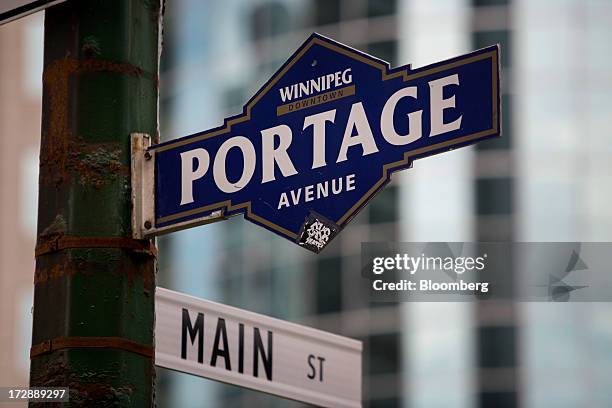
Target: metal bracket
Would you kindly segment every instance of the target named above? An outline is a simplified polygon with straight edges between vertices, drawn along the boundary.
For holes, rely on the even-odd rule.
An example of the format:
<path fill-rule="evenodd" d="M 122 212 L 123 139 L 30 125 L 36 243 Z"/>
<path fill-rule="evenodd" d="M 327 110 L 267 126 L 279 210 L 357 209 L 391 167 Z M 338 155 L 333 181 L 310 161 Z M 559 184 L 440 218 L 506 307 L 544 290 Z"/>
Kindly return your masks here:
<path fill-rule="evenodd" d="M 132 222 L 132 237 L 136 239 L 141 239 L 155 235 L 155 192 L 154 188 L 155 182 L 154 177 L 155 151 L 149 152 L 148 148 L 151 144 L 151 139 L 149 135 L 141 133 L 133 133 L 131 136 L 131 168 Z"/>
<path fill-rule="evenodd" d="M 59 337 L 54 339 L 41 342 L 32 346 L 30 350 L 30 357 L 31 359 L 53 351 L 71 348 L 110 348 L 123 350 L 141 355 L 150 358 L 154 358 L 154 348 L 150 346 L 132 341 L 124 338 L 116 337 Z"/>
<path fill-rule="evenodd" d="M 206 216 L 168 226 L 157 228 L 155 222 L 155 149 L 148 150 L 152 143 L 149 135 L 141 133 L 132 133 L 131 138 L 131 172 L 132 194 L 132 238 L 137 239 L 143 239 L 214 222 L 226 219 L 222 210 L 217 210 Z"/>
<path fill-rule="evenodd" d="M 157 250 L 154 243 L 149 240 L 137 240 L 127 237 L 100 237 L 78 236 L 55 235 L 40 237 L 35 249 L 35 256 L 38 257 L 51 253 L 67 249 L 86 248 L 118 248 L 157 257 Z"/>

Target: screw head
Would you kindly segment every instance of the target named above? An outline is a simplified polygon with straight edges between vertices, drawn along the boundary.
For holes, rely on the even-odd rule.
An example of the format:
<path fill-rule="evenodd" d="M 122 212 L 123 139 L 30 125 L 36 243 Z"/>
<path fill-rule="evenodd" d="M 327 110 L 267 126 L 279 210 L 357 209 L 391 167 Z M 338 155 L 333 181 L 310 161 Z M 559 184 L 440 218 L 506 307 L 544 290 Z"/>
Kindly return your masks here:
<path fill-rule="evenodd" d="M 151 221 L 147 221 L 149 220 L 145 221 L 144 225 L 145 229 L 151 229 L 152 225 Z"/>
<path fill-rule="evenodd" d="M 145 152 L 144 156 L 146 160 L 150 160 L 152 157 L 151 153 L 147 151 L 148 152 Z"/>

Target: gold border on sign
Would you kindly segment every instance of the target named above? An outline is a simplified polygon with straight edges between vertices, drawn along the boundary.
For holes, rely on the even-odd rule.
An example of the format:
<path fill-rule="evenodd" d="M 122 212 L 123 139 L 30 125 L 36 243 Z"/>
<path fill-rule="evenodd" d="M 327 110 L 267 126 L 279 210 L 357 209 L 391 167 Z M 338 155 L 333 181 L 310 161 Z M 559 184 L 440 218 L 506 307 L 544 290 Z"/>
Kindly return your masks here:
<path fill-rule="evenodd" d="M 341 227 L 350 219 L 363 204 L 373 197 L 374 193 L 390 179 L 391 174 L 397 168 L 407 166 L 412 159 L 425 153 L 446 147 L 463 144 L 498 132 L 498 87 L 499 83 L 498 72 L 498 49 L 409 74 L 409 65 L 403 70 L 390 73 L 388 64 L 376 59 L 370 58 L 355 50 L 347 49 L 336 44 L 325 41 L 321 38 L 313 36 L 305 46 L 297 53 L 290 60 L 245 107 L 245 113 L 227 121 L 223 127 L 200 135 L 183 139 L 156 147 L 152 146 L 149 151 L 156 152 L 161 152 L 224 134 L 229 133 L 233 125 L 251 120 L 251 110 L 262 98 L 312 46 L 319 45 L 380 70 L 383 81 L 401 77 L 405 82 L 474 62 L 490 58 L 492 62 L 492 125 L 490 129 L 404 153 L 404 159 L 384 165 L 380 179 L 341 217 L 335 222 Z M 290 238 L 297 239 L 298 235 L 253 213 L 251 207 L 251 201 L 233 204 L 231 200 L 226 200 L 221 202 L 211 204 L 156 219 L 156 224 L 164 223 L 207 211 L 216 210 L 232 211 L 245 209 L 247 218 L 261 224 Z M 187 220 L 196 224 L 198 219 Z M 169 228 L 164 226 L 159 229 Z"/>

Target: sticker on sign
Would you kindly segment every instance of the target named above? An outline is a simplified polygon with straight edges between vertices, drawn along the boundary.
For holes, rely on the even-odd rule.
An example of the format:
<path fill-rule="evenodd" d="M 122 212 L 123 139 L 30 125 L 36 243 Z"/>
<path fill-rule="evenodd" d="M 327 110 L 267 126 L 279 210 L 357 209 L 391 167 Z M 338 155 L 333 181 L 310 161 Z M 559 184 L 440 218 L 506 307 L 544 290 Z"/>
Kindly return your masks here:
<path fill-rule="evenodd" d="M 44 9 L 51 6 L 64 2 L 66 0 L 39 0 L 35 1 L 21 0 L 2 0 L 0 3 L 0 25 L 1 25 L 20 18 L 30 14 Z"/>
<path fill-rule="evenodd" d="M 362 355 L 362 343 L 355 340 L 247 311 L 186 295 L 162 288 L 157 288 L 155 334 L 156 342 L 155 365 L 272 394 L 286 398 L 326 407 L 361 407 Z"/>

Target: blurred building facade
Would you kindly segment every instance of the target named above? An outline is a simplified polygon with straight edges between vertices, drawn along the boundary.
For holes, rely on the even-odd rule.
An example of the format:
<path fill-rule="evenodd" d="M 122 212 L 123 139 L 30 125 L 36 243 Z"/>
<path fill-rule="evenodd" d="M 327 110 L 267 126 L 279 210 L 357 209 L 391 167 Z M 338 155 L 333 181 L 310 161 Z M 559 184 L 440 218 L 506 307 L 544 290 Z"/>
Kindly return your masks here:
<path fill-rule="evenodd" d="M 234 219 L 196 231 L 176 234 L 166 240 L 174 261 L 162 261 L 175 274 L 174 264 L 185 265 L 185 258 L 193 258 L 190 280 L 207 281 L 206 288 L 199 283 L 195 289 L 185 277 L 167 280 L 174 288 L 251 310 L 356 338 L 364 342 L 364 392 L 371 406 L 399 406 L 403 398 L 401 370 L 402 363 L 400 309 L 397 305 L 370 305 L 359 278 L 361 241 L 399 240 L 398 186 L 394 183 L 383 192 L 351 223 L 351 234 L 341 234 L 320 256 L 313 255 L 294 245 L 240 219 Z M 170 123 L 163 123 L 162 136 L 174 137 L 217 125 L 223 117 L 241 111 L 243 104 L 308 36 L 313 30 L 373 54 L 394 64 L 398 64 L 398 2 L 330 1 L 312 1 L 268 1 L 190 2 L 166 18 L 169 49 L 185 40 L 200 48 L 199 61 L 176 66 L 181 57 L 170 51 L 161 82 L 172 85 L 162 88 L 162 106 Z M 190 396 L 186 404 L 226 406 L 289 406 L 300 405 L 230 386 L 207 384 L 206 392 L 197 397 Z M 190 380 L 169 373 L 167 379 L 160 375 L 160 388 L 184 390 Z M 197 242 L 212 256 L 205 264 L 189 242 Z M 177 96 L 193 95 L 199 102 L 195 105 L 175 103 Z M 207 16 L 206 21 L 188 28 L 187 15 Z M 192 117 L 189 122 L 179 122 L 183 113 Z M 178 396 L 171 391 L 170 402 Z M 198 79 L 196 85 L 185 78 Z"/>
<path fill-rule="evenodd" d="M 432 303 L 370 304 L 360 285 L 360 243 L 366 241 L 612 241 L 612 205 L 609 116 L 612 96 L 612 53 L 608 44 L 612 34 L 612 3 L 599 0 L 230 0 L 175 0 L 166 3 L 165 50 L 162 59 L 161 128 L 166 140 L 219 125 L 223 117 L 240 112 L 242 105 L 313 30 L 398 65 L 410 63 L 418 67 L 495 43 L 502 44 L 503 138 L 415 163 L 415 168 L 397 175 L 392 182 L 319 257 L 238 218 L 160 238 L 160 286 L 360 339 L 364 342 L 364 405 L 371 407 L 607 407 L 612 406 L 612 307 L 607 303 L 563 304 L 506 304 Z M 0 385 L 19 385 L 27 383 L 34 250 L 42 62 L 42 14 L 0 27 L 0 289 L 1 330 L 0 335 Z M 157 397 L 159 407 L 292 407 L 300 404 L 223 384 L 159 369 Z"/>
<path fill-rule="evenodd" d="M 528 316 L 545 314 L 554 305 L 478 304 L 416 304 L 386 305 L 368 304 L 366 295 L 359 292 L 359 244 L 363 241 L 479 241 L 611 239 L 595 220 L 606 222 L 611 212 L 601 206 L 602 186 L 586 187 L 576 180 L 577 173 L 562 162 L 554 132 L 566 133 L 549 111 L 575 105 L 563 103 L 573 92 L 592 103 L 611 93 L 608 87 L 588 95 L 567 84 L 566 67 L 553 74 L 558 63 L 571 65 L 569 33 L 581 32 L 587 42 L 607 33 L 601 21 L 612 12 L 608 5 L 595 1 L 536 2 L 503 0 L 326 0 L 296 1 L 286 0 L 228 1 L 203 4 L 185 0 L 168 17 L 169 49 L 162 83 L 163 135 L 173 138 L 218 125 L 223 117 L 240 111 L 243 104 L 313 30 L 387 60 L 394 66 L 407 63 L 421 66 L 495 43 L 502 44 L 503 138 L 416 163 L 414 169 L 397 176 L 391 185 L 317 258 L 239 219 L 179 234 L 165 240 L 172 257 L 164 262 L 171 272 L 164 279 L 176 289 L 360 339 L 364 342 L 364 394 L 366 406 L 454 407 L 486 407 L 547 406 L 543 395 L 566 394 L 554 400 L 565 406 L 596 406 L 583 396 L 600 386 L 583 385 L 554 391 L 545 378 L 566 377 L 544 368 L 554 353 L 546 350 L 546 331 L 539 326 L 574 327 L 576 317 L 594 310 L 606 310 L 607 305 L 570 305 L 570 320 L 556 319 L 545 324 Z M 229 386 L 208 383 L 197 401 L 229 406 L 293 406 L 293 404 Z M 597 39 L 589 51 L 598 54 L 592 63 L 584 57 L 572 73 L 601 79 L 602 72 L 592 72 L 595 65 L 610 67 L 609 61 L 600 61 L 604 46 Z M 202 384 L 176 374 L 161 379 L 160 387 L 183 390 Z M 600 163 L 594 150 L 570 141 L 562 150 L 567 153 L 579 151 L 585 163 Z M 574 357 L 572 367 L 586 369 L 589 360 Z M 571 128 L 582 119 L 573 116 L 560 120 Z M 588 333 L 599 330 L 591 320 L 581 327 Z M 598 126 L 599 118 L 582 118 L 589 126 Z M 211 255 L 204 264 L 196 254 L 198 250 Z M 561 20 L 550 20 L 546 11 L 552 8 Z M 560 92 L 550 80 L 566 84 Z M 542 154 L 554 150 L 550 163 Z M 556 201 L 546 204 L 545 195 L 551 194 Z M 542 117 L 531 117 L 539 105 Z M 563 172 L 550 178 L 560 164 Z M 579 187 L 586 197 L 571 192 Z M 599 140 L 591 127 L 586 133 Z M 536 104 L 548 97 L 546 107 Z M 598 402 L 611 400 L 600 394 Z M 520 105 L 518 121 L 514 107 Z M 584 206 L 579 215 L 574 206 Z M 558 235 L 563 224 L 570 226 Z M 589 180 L 600 179 L 591 173 Z"/>
<path fill-rule="evenodd" d="M 503 137 L 489 143 L 475 145 L 474 168 L 475 238 L 479 241 L 515 241 L 515 234 L 515 173 L 513 169 L 515 151 L 512 146 L 515 140 L 512 91 L 514 70 L 512 64 L 514 57 L 512 34 L 513 0 L 472 0 L 472 47 L 477 49 L 495 43 L 501 44 L 501 58 L 500 63 L 503 75 L 501 96 L 502 102 Z M 516 302 L 509 301 L 479 302 L 474 305 L 475 345 L 475 402 L 482 407 L 519 407 L 520 395 L 519 375 L 517 366 L 518 320 Z M 512 264 L 508 269 L 508 287 L 512 287 L 516 277 L 516 271 Z"/>
<path fill-rule="evenodd" d="M 5 386 L 27 386 L 29 376 L 29 347 L 31 340 L 34 257 L 36 234 L 37 195 L 42 86 L 42 60 L 43 44 L 42 15 L 38 14 L 0 27 L 0 226 L 0 328 L 0 385 Z"/>

